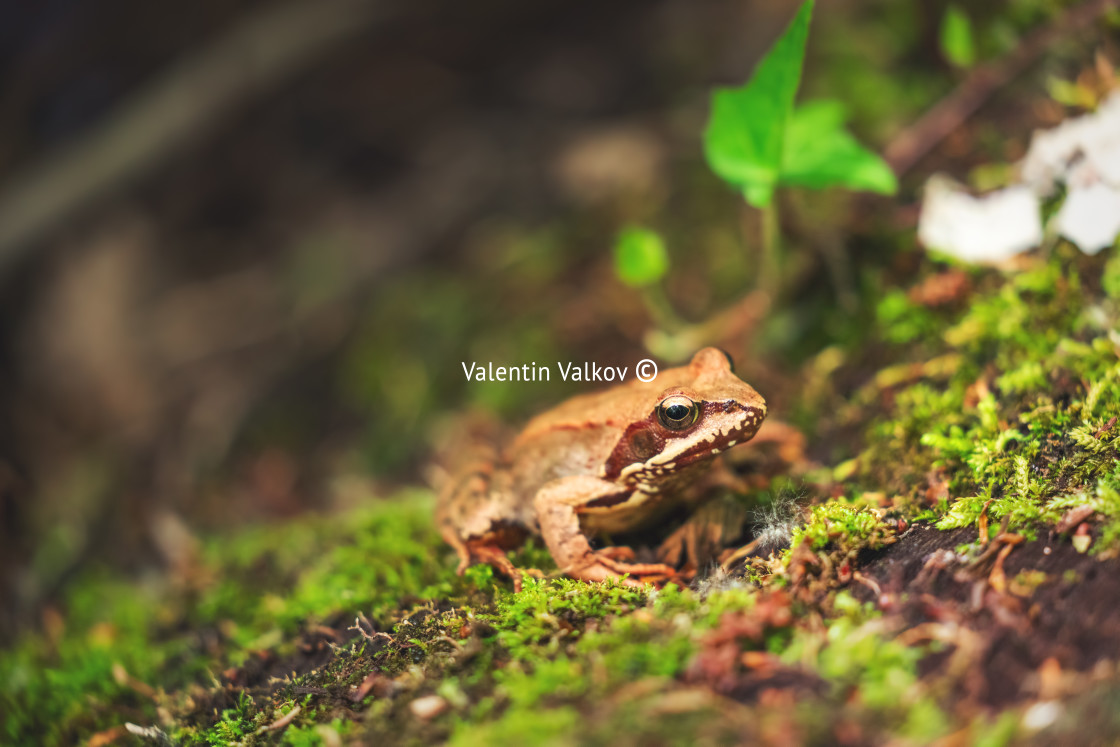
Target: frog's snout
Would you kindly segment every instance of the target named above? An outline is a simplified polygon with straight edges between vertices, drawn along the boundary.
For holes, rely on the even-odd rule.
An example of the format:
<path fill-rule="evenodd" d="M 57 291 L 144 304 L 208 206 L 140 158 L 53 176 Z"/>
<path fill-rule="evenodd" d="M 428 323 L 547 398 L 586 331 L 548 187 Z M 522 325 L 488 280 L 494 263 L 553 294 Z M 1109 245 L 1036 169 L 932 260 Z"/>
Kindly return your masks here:
<path fill-rule="evenodd" d="M 765 401 L 759 396 L 757 404 L 753 403 L 743 405 L 744 414 L 740 431 L 742 436 L 746 439 L 753 437 L 757 432 L 765 418 L 767 413 L 767 409 Z"/>

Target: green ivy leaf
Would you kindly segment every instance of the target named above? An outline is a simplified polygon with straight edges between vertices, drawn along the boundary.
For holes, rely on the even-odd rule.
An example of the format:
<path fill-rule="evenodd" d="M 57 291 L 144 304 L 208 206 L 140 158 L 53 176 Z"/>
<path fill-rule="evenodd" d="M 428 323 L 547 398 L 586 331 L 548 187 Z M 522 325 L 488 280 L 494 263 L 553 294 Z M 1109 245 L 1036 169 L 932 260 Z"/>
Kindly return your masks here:
<path fill-rule="evenodd" d="M 710 168 L 725 181 L 742 190 L 747 201 L 756 207 L 769 205 L 780 176 L 785 132 L 793 110 L 794 98 L 799 87 L 806 42 L 814 0 L 806 0 L 784 33 L 759 63 L 751 79 L 744 87 L 719 89 L 713 93 L 711 117 L 704 134 L 704 151 Z"/>
<path fill-rule="evenodd" d="M 620 233 L 614 248 L 615 273 L 622 282 L 632 287 L 643 287 L 657 282 L 664 276 L 669 267 L 669 259 L 663 241 L 657 233 L 649 229 L 631 226 L 625 229 Z"/>
<path fill-rule="evenodd" d="M 717 90 L 712 97 L 712 113 L 704 137 L 705 155 L 710 167 L 720 177 L 742 191 L 748 203 L 760 208 L 770 205 L 777 185 L 794 185 L 820 189 L 833 186 L 891 194 L 897 191 L 896 178 L 882 159 L 862 146 L 843 128 L 844 110 L 836 101 L 815 101 L 794 109 L 814 0 L 806 0 L 789 26 L 760 63 L 745 87 Z"/>
<path fill-rule="evenodd" d="M 845 115 L 842 104 L 833 100 L 820 100 L 803 104 L 793 113 L 786 133 L 780 177 L 780 183 L 819 189 L 838 185 L 853 190 L 863 190 L 886 194 L 897 192 L 897 181 L 889 166 L 877 155 L 863 147 L 842 127 Z"/>
<path fill-rule="evenodd" d="M 940 29 L 940 47 L 945 58 L 953 65 L 964 68 L 971 67 L 975 61 L 975 46 L 971 23 L 968 17 L 958 5 L 948 5 Z"/>

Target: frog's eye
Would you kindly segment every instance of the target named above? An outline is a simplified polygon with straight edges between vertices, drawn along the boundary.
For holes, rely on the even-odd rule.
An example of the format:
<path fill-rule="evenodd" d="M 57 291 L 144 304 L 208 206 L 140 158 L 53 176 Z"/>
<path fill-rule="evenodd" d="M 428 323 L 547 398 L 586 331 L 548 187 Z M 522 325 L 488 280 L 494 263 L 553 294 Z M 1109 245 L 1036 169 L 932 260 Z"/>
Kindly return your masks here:
<path fill-rule="evenodd" d="M 697 404 L 685 396 L 677 395 L 667 398 L 659 404 L 657 411 L 658 417 L 662 425 L 671 430 L 682 430 L 688 428 L 696 421 L 699 411 Z"/>

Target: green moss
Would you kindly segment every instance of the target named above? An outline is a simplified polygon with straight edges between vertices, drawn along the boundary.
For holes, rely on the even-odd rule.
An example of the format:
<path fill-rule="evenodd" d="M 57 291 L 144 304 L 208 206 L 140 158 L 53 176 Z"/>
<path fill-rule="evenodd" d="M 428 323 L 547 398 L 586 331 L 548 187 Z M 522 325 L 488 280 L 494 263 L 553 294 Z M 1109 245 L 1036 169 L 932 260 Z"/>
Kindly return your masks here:
<path fill-rule="evenodd" d="M 1109 297 L 1114 300 L 1120 300 L 1120 255 L 1113 255 L 1107 262 L 1103 271 L 1101 280 L 1102 288 Z"/>
<path fill-rule="evenodd" d="M 352 731 L 353 723 L 336 718 L 328 722 L 317 724 L 293 725 L 284 730 L 281 743 L 293 747 L 315 747 L 340 743 L 342 738 Z"/>
<path fill-rule="evenodd" d="M 462 746 L 484 744 L 561 745 L 574 745 L 580 743 L 577 736 L 580 732 L 582 720 L 577 708 L 561 706 L 542 710 L 520 710 L 509 713 L 502 719 L 475 728 L 464 723 L 456 730 L 449 744 Z"/>
<path fill-rule="evenodd" d="M 648 590 L 614 583 L 600 584 L 589 584 L 568 579 L 542 580 L 526 577 L 521 593 L 499 594 L 495 614 L 490 618 L 499 630 L 499 641 L 517 658 L 556 650 L 560 643 L 575 631 L 580 630 L 589 618 L 602 618 L 609 614 L 620 614 L 644 604 Z"/>
<path fill-rule="evenodd" d="M 270 543 L 260 529 L 213 544 L 206 552 L 207 567 L 217 580 L 199 594 L 194 623 L 229 630 L 219 657 L 197 649 L 162 625 L 187 610 L 176 596 L 103 581 L 71 596 L 67 630 L 56 647 L 36 648 L 30 638 L 4 659 L 5 693 L 19 708 L 8 713 L 50 713 L 56 722 L 9 720 L 5 726 L 10 742 L 67 743 L 122 722 L 157 723 L 156 702 L 173 716 L 167 732 L 181 744 L 321 744 L 335 733 L 370 742 L 430 742 L 448 738 L 459 744 L 511 739 L 528 744 L 613 743 L 646 739 L 684 740 L 700 732 L 731 738 L 761 728 L 787 728 L 789 722 L 827 742 L 833 721 L 856 714 L 869 733 L 900 733 L 920 741 L 942 733 L 943 715 L 915 684 L 914 663 L 922 653 L 873 636 L 874 615 L 848 597 L 840 595 L 831 620 L 795 615 L 788 625 L 767 628 L 762 640 L 743 640 L 744 650 L 779 652 L 793 669 L 816 673 L 834 684 L 822 697 L 779 714 L 744 705 L 731 714 L 711 695 L 684 682 L 694 659 L 731 615 L 750 613 L 759 602 L 757 588 L 733 588 L 705 595 L 671 585 L 662 590 L 529 577 L 519 595 L 481 569 L 456 580 L 450 551 L 431 556 L 435 540 L 427 518 L 430 502 L 412 496 L 348 516 L 277 530 Z M 342 645 L 322 668 L 254 690 L 217 685 L 220 671 L 264 641 L 275 655 L 295 651 L 299 628 L 366 610 L 378 611 L 392 639 Z M 818 508 L 804 536 L 851 548 L 874 545 L 883 525 L 868 507 L 846 503 Z M 111 675 L 115 661 L 123 662 L 130 674 L 161 689 L 149 705 Z M 350 568 L 358 556 L 338 543 L 359 545 L 381 565 L 411 564 L 415 571 L 389 573 Z M 418 719 L 409 708 L 416 698 L 435 694 L 447 701 L 447 711 L 429 720 Z M 396 696 L 369 694 L 357 703 L 349 695 L 369 674 L 387 678 Z M 34 671 L 50 656 L 58 657 L 59 688 L 50 692 Z M 212 719 L 181 697 L 187 691 L 217 704 Z M 238 606 L 232 589 L 256 578 L 259 586 Z M 283 729 L 264 729 L 298 705 L 302 711 Z M 120 601 L 99 609 L 94 601 L 113 589 Z M 900 702 L 889 702 L 886 693 L 902 686 L 910 694 Z M 173 668 L 176 650 L 197 666 Z M 335 594 L 311 593 L 313 583 L 327 584 Z M 115 619 L 115 635 L 105 634 L 104 615 Z M 383 584 L 374 590 L 359 585 L 370 580 Z M 530 547 L 520 563 L 539 551 Z"/>
<path fill-rule="evenodd" d="M 3 703 L 3 741 L 15 744 L 25 743 L 32 734 L 44 743 L 68 743 L 77 732 L 92 732 L 114 724 L 112 710 L 122 709 L 136 720 L 154 717 L 156 704 L 130 687 L 126 675 L 147 683 L 159 679 L 169 689 L 180 685 L 202 670 L 190 641 L 177 639 L 155 649 L 148 645 L 148 637 L 159 619 L 170 612 L 154 589 L 117 582 L 101 572 L 90 571 L 74 588 L 65 617 L 59 621 L 60 629 L 28 634 L 10 650 L 0 653 L 0 699 Z"/>
<path fill-rule="evenodd" d="M 837 547 L 842 555 L 853 557 L 863 549 L 878 549 L 891 541 L 894 531 L 884 520 L 880 511 L 868 505 L 841 501 L 833 501 L 812 507 L 807 521 L 794 530 L 791 540 L 791 548 L 805 541 L 813 550 L 821 550 L 830 545 Z"/>
<path fill-rule="evenodd" d="M 216 542 L 209 547 L 207 558 L 209 565 L 223 569 L 220 582 L 199 604 L 200 613 L 210 619 L 228 619 L 238 626 L 238 641 L 251 640 L 276 626 L 289 633 L 300 625 L 320 621 L 342 610 L 361 610 L 375 619 L 398 607 L 402 598 L 428 598 L 448 595 L 456 581 L 445 558 L 430 549 L 441 545 L 430 520 L 433 503 L 429 493 L 413 492 L 398 496 L 392 504 L 374 504 L 371 508 L 348 515 L 342 522 L 313 521 L 256 530 L 232 543 Z M 261 567 L 267 569 L 268 579 L 259 579 Z M 256 588 L 258 592 L 246 597 L 246 588 Z"/>
<path fill-rule="evenodd" d="M 692 691 L 682 695 L 679 684 L 698 652 L 710 643 L 708 637 L 731 614 L 749 613 L 758 602 L 758 590 L 732 589 L 703 596 L 673 586 L 644 597 L 612 584 L 573 586 L 566 582 L 537 582 L 530 591 L 531 603 L 512 605 L 500 601 L 494 622 L 515 628 L 519 636 L 509 640 L 521 651 L 496 673 L 498 710 L 489 700 L 456 721 L 453 744 L 489 743 L 495 739 L 514 739 L 524 744 L 631 743 L 647 738 L 666 740 L 674 733 L 684 739 L 701 731 L 742 737 L 745 722 L 757 726 L 770 717 L 763 711 L 733 715 Z M 925 650 L 882 639 L 876 612 L 841 593 L 836 606 L 839 616 L 823 625 L 813 624 L 812 617 L 793 616 L 789 627 L 767 628 L 762 641 L 743 640 L 747 650 L 779 652 L 792 669 L 818 673 L 833 685 L 828 694 L 803 712 L 785 714 L 801 727 L 827 741 L 832 723 L 855 712 L 873 733 L 898 733 L 922 742 L 947 732 L 949 719 L 918 683 L 916 667 Z M 557 623 L 529 623 L 527 619 L 542 614 L 541 598 L 555 594 L 558 610 L 608 615 L 577 633 L 557 634 Z M 661 715 L 661 704 L 689 702 L 688 711 Z M 532 628 L 534 636 L 521 635 Z"/>
<path fill-rule="evenodd" d="M 462 586 L 448 558 L 431 550 L 440 545 L 430 520 L 432 502 L 429 494 L 409 493 L 344 517 L 296 522 L 281 526 L 263 527 L 210 542 L 203 552 L 202 568 L 196 570 L 202 590 L 184 595 L 169 587 L 128 584 L 92 569 L 74 585 L 61 614 L 61 630 L 30 633 L 0 655 L 0 689 L 4 742 L 56 744 L 71 743 L 78 736 L 121 724 L 122 719 L 143 723 L 155 723 L 156 706 L 174 707 L 176 698 L 165 693 L 192 682 L 206 683 L 229 665 L 242 663 L 253 649 L 275 648 L 281 653 L 295 645 L 288 642 L 296 631 L 339 615 L 362 613 L 390 621 L 405 599 L 439 598 Z M 208 656 L 198 630 L 221 630 L 221 656 Z M 220 728 L 231 733 L 240 728 L 241 718 L 227 713 Z M 138 692 L 132 681 L 158 688 L 153 697 Z"/>
<path fill-rule="evenodd" d="M 623 686 L 639 681 L 652 681 L 658 693 L 682 674 L 695 652 L 700 636 L 717 624 L 724 612 L 752 607 L 754 593 L 736 589 L 702 599 L 694 593 L 671 585 L 659 592 L 612 583 L 590 584 L 562 579 L 546 581 L 528 579 L 521 595 L 501 592 L 490 621 L 499 630 L 493 641 L 508 653 L 511 660 L 496 672 L 496 698 L 502 709 L 496 720 L 492 701 L 484 702 L 455 728 L 455 743 L 484 743 L 499 736 L 517 735 L 531 744 L 559 744 L 586 739 L 586 722 L 568 718 L 575 705 L 602 702 Z M 535 714 L 550 713 L 535 730 L 529 729 Z M 618 723 L 612 720 L 606 731 L 618 728 Z"/>
<path fill-rule="evenodd" d="M 1108 426 L 1109 416 L 1120 404 L 1120 367 L 1110 335 L 1118 319 L 1117 305 L 1094 298 L 1080 278 L 1100 271 L 1094 263 L 1055 256 L 1024 272 L 1003 278 L 989 272 L 965 308 L 952 313 L 936 312 L 917 305 L 900 293 L 890 294 L 880 307 L 881 334 L 887 340 L 907 343 L 912 353 L 927 356 L 957 354 L 953 368 L 894 389 L 892 410 L 871 427 L 867 446 L 851 471 L 853 479 L 877 490 L 888 489 L 909 504 L 910 516 L 934 520 L 942 530 L 974 525 L 985 510 L 992 519 L 1008 518 L 1011 528 L 1030 534 L 1039 523 L 1052 523 L 1071 507 L 1090 501 L 1111 522 L 1104 528 L 1102 546 L 1114 547 L 1118 536 L 1113 469 L 1120 444 L 1120 429 Z M 950 501 L 930 506 L 922 496 L 928 474 L 945 474 Z"/>

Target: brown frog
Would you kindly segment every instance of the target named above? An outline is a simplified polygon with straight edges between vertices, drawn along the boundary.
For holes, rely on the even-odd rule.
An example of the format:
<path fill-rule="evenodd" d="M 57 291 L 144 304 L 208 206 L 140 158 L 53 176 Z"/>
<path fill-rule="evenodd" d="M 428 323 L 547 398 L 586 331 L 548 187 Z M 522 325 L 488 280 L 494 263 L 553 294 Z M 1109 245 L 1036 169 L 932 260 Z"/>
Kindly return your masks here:
<path fill-rule="evenodd" d="M 486 562 L 512 578 L 520 589 L 520 574 L 505 554 L 533 534 L 540 534 L 560 569 L 573 578 L 596 581 L 628 575 L 624 582 L 632 585 L 674 577 L 676 569 L 660 563 L 632 563 L 633 553 L 626 547 L 593 549 L 586 535 L 626 531 L 654 523 L 676 505 L 697 501 L 696 479 L 721 451 L 753 438 L 767 413 L 764 398 L 732 372 L 729 356 L 714 347 L 699 350 L 688 365 L 662 371 L 651 383 L 633 380 L 600 392 L 577 396 L 533 419 L 504 451 L 486 456 L 460 470 L 441 491 L 436 514 L 441 535 L 459 553 L 459 573 L 473 563 Z"/>

